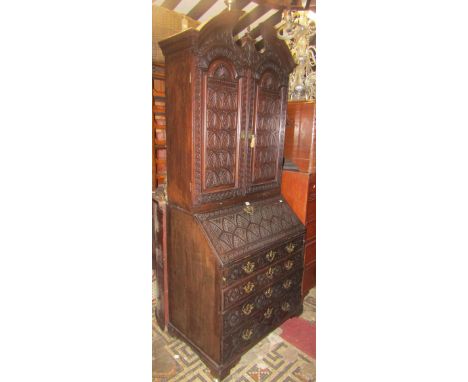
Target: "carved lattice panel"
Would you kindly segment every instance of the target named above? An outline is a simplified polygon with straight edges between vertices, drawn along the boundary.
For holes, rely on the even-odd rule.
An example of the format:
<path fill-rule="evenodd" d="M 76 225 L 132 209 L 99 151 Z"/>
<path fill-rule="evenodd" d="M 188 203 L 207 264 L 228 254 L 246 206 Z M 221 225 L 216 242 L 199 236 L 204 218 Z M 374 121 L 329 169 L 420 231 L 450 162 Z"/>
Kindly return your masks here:
<path fill-rule="evenodd" d="M 255 115 L 255 143 L 252 156 L 252 183 L 256 184 L 277 181 L 280 140 L 281 104 L 281 96 L 277 81 L 271 73 L 267 72 L 263 76 L 257 89 L 257 101 Z"/>
<path fill-rule="evenodd" d="M 236 188 L 238 184 L 239 132 L 239 84 L 230 68 L 223 64 L 218 64 L 209 72 L 206 81 L 205 118 L 205 127 L 203 144 L 204 148 L 203 155 L 203 191 L 216 191 Z"/>

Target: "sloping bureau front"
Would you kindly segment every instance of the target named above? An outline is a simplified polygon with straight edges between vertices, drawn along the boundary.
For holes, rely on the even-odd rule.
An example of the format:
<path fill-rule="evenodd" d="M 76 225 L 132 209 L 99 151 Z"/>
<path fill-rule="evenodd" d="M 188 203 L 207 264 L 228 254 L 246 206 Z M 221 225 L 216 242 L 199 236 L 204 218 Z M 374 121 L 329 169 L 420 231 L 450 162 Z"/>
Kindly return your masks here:
<path fill-rule="evenodd" d="M 302 312 L 301 287 L 303 263 L 304 227 L 287 204 L 278 197 L 250 203 L 247 207 L 244 203 L 210 212 L 191 214 L 175 207 L 171 208 L 169 225 L 171 254 L 169 261 L 170 277 L 172 281 L 170 291 L 170 329 L 191 344 L 216 376 L 225 376 L 243 353 L 287 319 Z"/>

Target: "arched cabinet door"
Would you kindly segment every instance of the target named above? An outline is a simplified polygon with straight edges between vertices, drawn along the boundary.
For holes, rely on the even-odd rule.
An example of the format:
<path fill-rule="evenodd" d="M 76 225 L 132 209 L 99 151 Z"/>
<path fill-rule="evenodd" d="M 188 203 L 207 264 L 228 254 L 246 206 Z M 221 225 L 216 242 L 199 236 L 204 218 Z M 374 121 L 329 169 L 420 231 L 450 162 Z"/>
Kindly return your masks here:
<path fill-rule="evenodd" d="M 284 108 L 286 95 L 285 88 L 281 86 L 277 76 L 272 70 L 266 70 L 255 83 L 254 90 L 253 117 L 252 127 L 249 132 L 249 147 L 250 165 L 249 178 L 247 192 L 253 192 L 267 190 L 276 187 L 280 187 L 281 179 L 281 161 L 283 153 L 285 114 Z"/>
<path fill-rule="evenodd" d="M 243 101 L 242 96 L 243 78 L 239 76 L 233 64 L 228 59 L 216 59 L 209 65 L 207 70 L 201 70 L 201 119 L 200 144 L 201 157 L 196 165 L 201 167 L 199 184 L 195 193 L 198 203 L 206 203 L 242 195 L 243 191 L 243 179 L 241 179 L 242 157 L 241 137 Z"/>

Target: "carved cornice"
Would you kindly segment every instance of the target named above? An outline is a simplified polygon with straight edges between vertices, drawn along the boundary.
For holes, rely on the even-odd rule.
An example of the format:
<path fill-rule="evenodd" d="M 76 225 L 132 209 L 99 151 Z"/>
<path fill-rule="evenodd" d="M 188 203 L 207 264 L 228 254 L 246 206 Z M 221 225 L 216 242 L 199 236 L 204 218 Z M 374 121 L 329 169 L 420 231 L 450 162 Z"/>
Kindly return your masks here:
<path fill-rule="evenodd" d="M 265 42 L 265 51 L 261 53 L 257 51 L 254 40 L 248 34 L 242 39 L 240 47 L 233 39 L 233 29 L 243 12 L 237 9 L 225 11 L 213 18 L 199 29 L 188 29 L 158 43 L 166 56 L 185 49 L 192 49 L 198 57 L 198 66 L 207 69 L 211 61 L 218 58 L 226 58 L 232 61 L 241 76 L 245 68 L 249 68 L 257 72 L 261 65 L 265 66 L 267 61 L 271 61 L 277 65 L 276 71 L 282 71 L 282 80 L 288 76 L 296 65 L 285 42 L 276 38 L 276 31 L 272 25 L 264 22 L 261 26 L 261 34 Z"/>

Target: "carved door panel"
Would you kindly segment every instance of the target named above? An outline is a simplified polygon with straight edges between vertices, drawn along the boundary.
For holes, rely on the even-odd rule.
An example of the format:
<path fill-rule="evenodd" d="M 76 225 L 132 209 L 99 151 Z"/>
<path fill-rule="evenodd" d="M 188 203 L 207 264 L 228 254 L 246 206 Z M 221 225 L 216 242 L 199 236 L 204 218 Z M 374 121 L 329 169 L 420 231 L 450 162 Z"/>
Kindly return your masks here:
<path fill-rule="evenodd" d="M 226 60 L 219 59 L 212 62 L 207 71 L 202 73 L 201 112 L 202 121 L 201 128 L 201 162 L 199 198 L 200 202 L 209 202 L 242 195 L 244 191 L 244 181 L 241 176 L 245 148 L 241 146 L 242 114 L 244 103 L 242 96 L 243 78 L 237 76 L 234 66 Z"/>
<path fill-rule="evenodd" d="M 280 87 L 277 77 L 270 71 L 266 71 L 256 83 L 254 91 L 255 93 L 253 108 L 253 125 L 249 132 L 250 164 L 250 170 L 248 184 L 248 192 L 253 192 L 270 189 L 274 187 L 279 187 L 281 179 L 281 161 L 283 153 L 284 129 L 284 106 L 283 97 L 285 97 L 284 89 Z"/>

